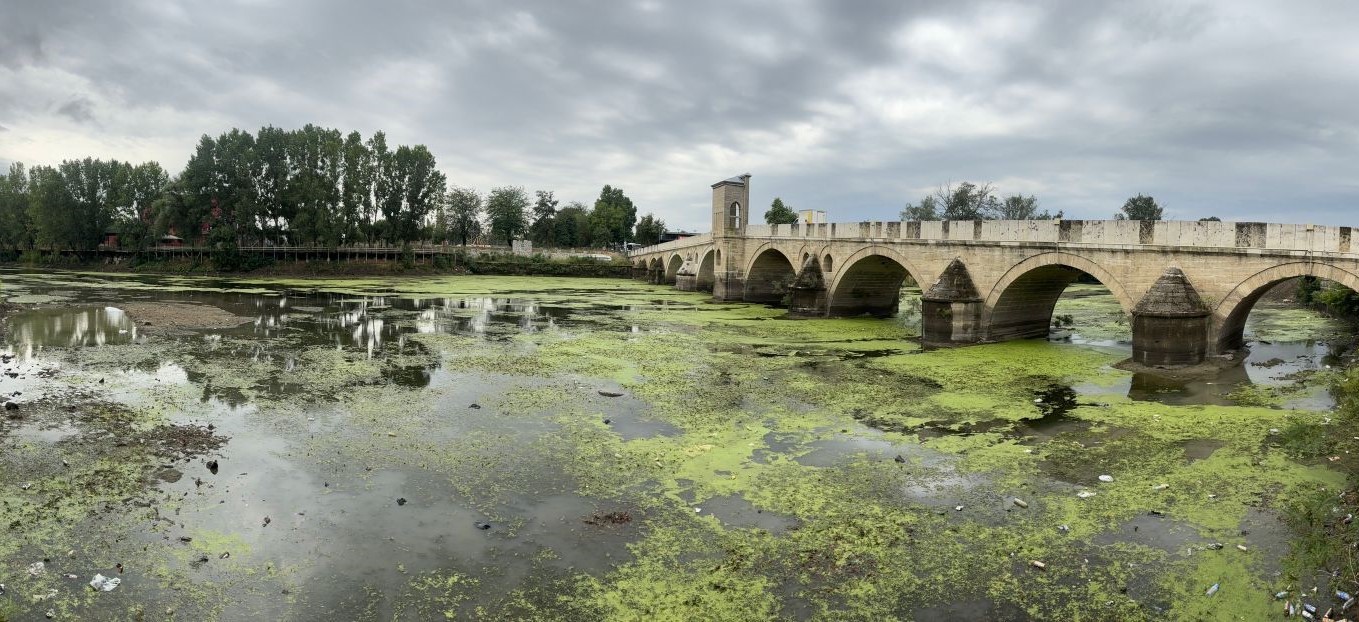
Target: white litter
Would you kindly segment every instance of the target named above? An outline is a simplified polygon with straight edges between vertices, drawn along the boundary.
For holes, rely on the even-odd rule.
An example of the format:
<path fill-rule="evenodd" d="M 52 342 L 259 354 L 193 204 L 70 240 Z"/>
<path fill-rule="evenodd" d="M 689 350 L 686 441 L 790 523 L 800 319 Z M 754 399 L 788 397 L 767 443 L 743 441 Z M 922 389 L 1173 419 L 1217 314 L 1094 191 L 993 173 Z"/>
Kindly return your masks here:
<path fill-rule="evenodd" d="M 1110 483 L 1114 481 L 1114 478 L 1110 475 L 1102 475 L 1098 476 L 1100 482 Z"/>
<path fill-rule="evenodd" d="M 30 575 L 36 577 L 42 575 L 45 571 L 45 565 L 43 561 L 38 561 L 29 565 L 27 570 Z"/>
<path fill-rule="evenodd" d="M 96 574 L 90 583 L 91 587 L 98 591 L 108 592 L 113 590 L 121 584 L 121 579 L 116 577 L 110 578 L 105 577 L 101 574 Z"/>
<path fill-rule="evenodd" d="M 1096 496 L 1097 493 L 1090 491 L 1083 491 L 1079 492 L 1075 495 L 1079 498 L 1084 499 L 1090 498 Z"/>

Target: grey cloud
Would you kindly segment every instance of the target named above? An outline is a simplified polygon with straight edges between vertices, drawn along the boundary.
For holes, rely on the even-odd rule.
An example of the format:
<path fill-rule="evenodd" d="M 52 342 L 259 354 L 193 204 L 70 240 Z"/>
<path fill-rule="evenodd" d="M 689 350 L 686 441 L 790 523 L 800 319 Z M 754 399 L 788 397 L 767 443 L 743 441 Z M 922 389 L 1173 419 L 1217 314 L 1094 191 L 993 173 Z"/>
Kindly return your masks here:
<path fill-rule="evenodd" d="M 94 105 L 92 101 L 86 97 L 77 97 L 66 102 L 57 108 L 57 113 L 79 123 L 87 123 L 94 120 L 94 115 L 93 111 Z"/>
<path fill-rule="evenodd" d="M 0 107 L 15 135 L 34 140 L 52 115 L 88 121 L 97 102 L 103 142 L 113 145 L 179 141 L 180 153 L 120 154 L 125 159 L 156 157 L 173 170 L 187 157 L 198 134 L 271 124 L 290 127 L 312 122 L 367 133 L 386 128 L 392 141 L 429 144 L 455 183 L 489 186 L 510 183 L 558 190 L 562 198 L 588 200 L 605 182 L 624 186 L 640 205 L 679 227 L 703 228 L 707 183 L 746 170 L 755 174 L 756 200 L 766 203 L 777 193 L 793 204 L 827 208 L 836 219 L 889 219 L 920 191 L 951 180 L 996 180 L 1001 190 L 1035 192 L 1044 206 L 1080 217 L 1108 217 L 1128 194 L 1152 192 L 1182 217 L 1279 218 L 1286 203 L 1290 219 L 1343 222 L 1359 199 L 1350 168 L 1359 155 L 1359 79 L 1348 69 L 1359 62 L 1359 46 L 1345 30 L 1359 9 L 1343 1 L 1284 7 L 1265 2 L 1158 2 L 1117 5 L 1070 0 L 1032 5 L 973 1 L 942 4 L 891 0 L 767 2 L 484 1 L 376 3 L 302 0 L 272 3 L 31 3 L 0 24 L 0 61 L 13 72 L 57 71 L 85 90 L 69 100 L 31 98 L 0 83 Z M 172 129 L 156 121 L 168 113 L 203 120 L 200 127 Z"/>

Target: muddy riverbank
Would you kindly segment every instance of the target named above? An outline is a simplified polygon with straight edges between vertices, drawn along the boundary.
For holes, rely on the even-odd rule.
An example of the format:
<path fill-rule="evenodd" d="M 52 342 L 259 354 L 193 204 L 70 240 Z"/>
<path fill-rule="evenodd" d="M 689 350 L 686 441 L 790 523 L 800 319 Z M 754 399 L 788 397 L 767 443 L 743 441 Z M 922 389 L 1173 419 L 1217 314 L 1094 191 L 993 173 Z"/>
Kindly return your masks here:
<path fill-rule="evenodd" d="M 922 352 L 911 299 L 898 319 L 793 320 L 778 309 L 712 302 L 703 296 L 622 280 L 475 277 L 372 279 L 215 278 L 0 271 L 0 297 L 9 302 L 0 388 L 19 416 L 0 421 L 1 612 L 12 619 L 435 619 L 448 615 L 471 619 L 1264 619 L 1278 614 L 1275 592 L 1318 589 L 1322 606 L 1329 579 L 1290 561 L 1291 530 L 1280 520 L 1288 500 L 1346 484 L 1324 457 L 1298 457 L 1283 434 L 1295 424 L 1326 425 L 1335 404 L 1328 384 L 1352 356 L 1343 325 L 1266 306 L 1250 316 L 1255 349 L 1243 363 L 1215 377 L 1176 381 L 1116 369 L 1128 355 L 1127 326 L 1110 295 L 1075 285 L 1057 311 L 1072 318 L 1051 339 Z M 219 311 L 248 321 L 147 332 L 133 319 L 156 307 Z M 122 579 L 112 592 L 90 590 L 95 573 Z"/>

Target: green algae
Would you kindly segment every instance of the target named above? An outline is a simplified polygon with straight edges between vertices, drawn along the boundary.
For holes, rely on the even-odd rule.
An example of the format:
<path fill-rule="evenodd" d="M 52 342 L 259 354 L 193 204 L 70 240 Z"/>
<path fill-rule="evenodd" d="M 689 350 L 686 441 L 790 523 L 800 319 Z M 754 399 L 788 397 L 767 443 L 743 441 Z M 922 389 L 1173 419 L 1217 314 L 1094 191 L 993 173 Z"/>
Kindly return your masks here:
<path fill-rule="evenodd" d="M 1339 475 L 1274 448 L 1270 430 L 1322 417 L 1254 406 L 1186 407 L 1132 401 L 1114 391 L 1128 375 L 1109 367 L 1119 353 L 1032 341 L 924 352 L 908 340 L 915 331 L 905 324 L 872 320 L 787 321 L 774 308 L 706 303 L 701 296 L 627 283 L 609 298 L 645 308 L 599 315 L 594 329 L 563 328 L 490 340 L 467 335 L 412 335 L 427 352 L 366 358 L 331 349 L 299 348 L 283 339 L 273 347 L 297 349 L 297 370 L 285 373 L 280 360 L 220 361 L 208 356 L 180 363 L 221 387 L 236 388 L 278 420 L 304 415 L 290 400 L 329 404 L 345 424 L 344 432 L 305 441 L 306 451 L 328 467 L 348 462 L 437 473 L 466 503 L 501 522 L 512 537 L 526 527 L 509 507 L 513 498 L 570 492 L 639 509 L 639 528 L 628 545 L 629 557 L 607 571 L 569 574 L 491 601 L 541 618 L 864 619 L 926 617 L 931 606 L 967 601 L 991 603 L 1037 618 L 1113 619 L 1200 618 L 1220 614 L 1246 618 L 1273 587 L 1262 558 L 1229 549 L 1187 557 L 1135 543 L 1102 541 L 1134 518 L 1155 509 L 1209 541 L 1235 542 L 1245 514 L 1310 489 L 1341 484 Z M 463 568 L 415 572 L 402 590 L 389 596 L 393 617 L 424 619 L 493 612 L 479 592 L 486 582 Z M 537 279 L 479 279 L 417 282 L 374 280 L 236 283 L 226 287 L 312 287 L 363 295 L 382 291 L 404 296 L 502 294 L 531 289 Z M 1034 395 L 1056 385 L 1087 385 L 1091 394 L 1064 416 L 1085 426 L 1034 441 L 1011 437 L 1018 423 L 1045 416 Z M 848 452 L 826 467 L 800 462 L 823 440 L 865 436 L 861 422 L 887 430 L 873 441 L 924 449 L 901 462 L 868 451 Z M 643 416 L 672 426 L 672 433 L 629 438 L 604 422 L 598 388 L 621 387 Z M 172 583 L 180 565 L 218 548 L 241 550 L 243 578 L 255 567 L 250 545 L 229 534 L 198 530 L 192 544 L 165 558 L 162 581 Z M 795 525 L 782 532 L 736 526 L 705 510 L 706 501 L 733 496 Z M 456 378 L 451 387 L 414 391 L 384 382 L 387 366 L 435 364 Z M 583 283 L 554 279 L 539 284 L 542 299 L 578 304 Z M 479 405 L 484 418 L 469 421 L 459 384 L 502 387 Z M 988 431 L 919 440 L 915 431 L 924 424 L 953 430 L 984 423 L 999 425 Z M 1201 438 L 1221 444 L 1206 457 L 1188 457 L 1184 445 Z M 105 361 L 81 356 L 89 374 L 125 358 L 110 353 Z M 958 473 L 975 475 L 983 491 L 947 482 Z M 458 423 L 448 436 L 429 432 L 431 418 Z M 980 509 L 1008 503 L 1008 495 L 1023 495 L 1029 508 Z M 298 390 L 275 394 L 268 384 L 289 377 Z M 207 590 L 194 596 L 203 604 L 228 595 Z M 944 496 L 932 505 L 902 489 Z M 145 358 L 148 364 L 175 350 L 167 344 Z M 1219 601 L 1203 595 L 1211 583 L 1221 583 Z M 1086 487 L 1099 493 L 1086 500 L 1073 494 Z"/>

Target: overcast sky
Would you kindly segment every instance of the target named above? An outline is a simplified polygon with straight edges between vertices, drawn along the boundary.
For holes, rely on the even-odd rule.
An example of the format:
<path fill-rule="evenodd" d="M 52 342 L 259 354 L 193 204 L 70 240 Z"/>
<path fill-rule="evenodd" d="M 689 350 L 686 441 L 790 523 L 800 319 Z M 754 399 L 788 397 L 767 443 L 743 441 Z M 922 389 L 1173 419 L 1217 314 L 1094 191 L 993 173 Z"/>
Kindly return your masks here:
<path fill-rule="evenodd" d="M 1359 8 L 1354 1 L 1089 2 L 742 1 L 340 2 L 329 0 L 171 2 L 0 0 L 0 163 L 50 164 L 85 156 L 156 162 L 179 172 L 200 135 L 271 125 L 292 129 L 310 123 L 364 133 L 386 130 L 390 143 L 427 144 L 453 183 L 485 191 L 501 184 L 555 190 L 559 199 L 592 202 L 603 183 L 623 187 L 644 212 L 653 211 L 673 227 L 707 230 L 711 182 L 749 171 L 758 215 L 776 194 L 796 208 L 825 209 L 835 221 L 894 220 L 903 204 L 947 181 L 991 181 L 1001 193 L 1036 194 L 1041 206 L 1077 218 L 1109 218 L 1132 193 L 1153 194 L 1167 209 L 1167 217 L 1359 225 Z"/>

